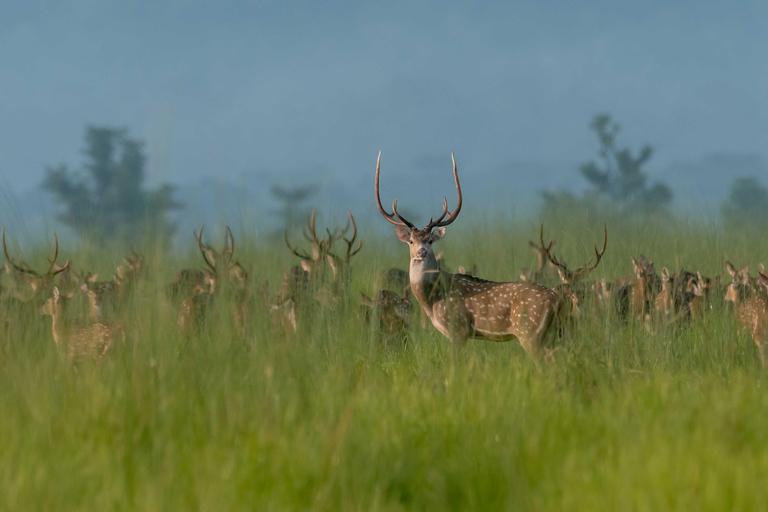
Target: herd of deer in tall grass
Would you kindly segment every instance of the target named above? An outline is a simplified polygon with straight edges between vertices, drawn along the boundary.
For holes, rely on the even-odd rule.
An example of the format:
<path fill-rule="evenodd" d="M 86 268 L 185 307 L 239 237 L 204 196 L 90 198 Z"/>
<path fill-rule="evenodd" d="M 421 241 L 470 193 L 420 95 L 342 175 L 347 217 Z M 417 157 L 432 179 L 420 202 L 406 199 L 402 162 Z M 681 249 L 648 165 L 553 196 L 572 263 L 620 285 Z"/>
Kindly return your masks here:
<path fill-rule="evenodd" d="M 539 261 L 536 270 L 521 269 L 519 282 L 494 282 L 476 277 L 477 269 L 448 272 L 432 245 L 445 237 L 446 227 L 454 222 L 462 209 L 462 194 L 456 163 L 452 155 L 457 204 L 452 212 L 444 199 L 442 213 L 420 230 L 397 211 L 396 199 L 389 213 L 381 203 L 379 188 L 381 153 L 378 157 L 375 178 L 376 206 L 383 217 L 396 227 L 397 237 L 409 246 L 410 262 L 408 270 L 390 268 L 375 277 L 375 298 L 362 295 L 363 316 L 388 340 L 405 340 L 411 328 L 412 296 L 419 303 L 424 327 L 427 320 L 459 349 L 470 339 L 505 341 L 517 339 L 526 352 L 537 361 L 551 353 L 555 337 L 581 320 L 587 303 L 592 314 L 613 314 L 621 323 L 638 322 L 649 330 L 669 324 L 700 321 L 711 307 L 710 299 L 717 295 L 733 306 L 738 330 L 748 330 L 757 347 L 763 366 L 768 366 L 768 277 L 762 263 L 756 280 L 749 273 L 749 265 L 739 270 L 726 260 L 725 268 L 731 279 L 711 278 L 681 269 L 673 273 L 664 267 L 659 275 L 644 255 L 632 260 L 634 272 L 614 282 L 585 280 L 600 262 L 607 245 L 607 227 L 601 249 L 595 248 L 595 261 L 572 270 L 552 252 L 555 242 L 545 243 L 542 228 L 538 243 L 529 242 Z M 178 311 L 177 324 L 184 335 L 195 335 L 222 296 L 236 334 L 244 337 L 254 306 L 263 307 L 288 336 L 296 333 L 304 317 L 334 308 L 340 301 L 348 300 L 352 258 L 362 249 L 354 216 L 349 211 L 346 227 L 318 234 L 313 211 L 303 232 L 311 250 L 302 252 L 291 244 L 286 231 L 285 244 L 301 263 L 284 271 L 279 292 L 271 296 L 266 285 L 257 292 L 251 285 L 249 274 L 235 257 L 235 239 L 229 227 L 223 249 L 218 251 L 203 242 L 204 225 L 195 236 L 204 266 L 179 271 L 164 291 Z M 126 339 L 127 323 L 106 318 L 105 308 L 119 319 L 144 271 L 144 259 L 135 253 L 118 266 L 113 279 L 99 282 L 97 275 L 72 269 L 71 263 L 57 264 L 59 245 L 54 232 L 55 249 L 46 272 L 38 272 L 22 260 L 16 263 L 8 252 L 3 228 L 4 269 L 12 284 L 1 295 L 6 311 L 23 311 L 31 306 L 52 317 L 52 334 L 55 344 L 65 348 L 71 359 L 106 356 L 118 341 Z M 65 315 L 67 304 L 77 297 L 88 305 L 83 318 L 70 322 Z M 335 244 L 346 245 L 342 253 L 333 252 Z"/>

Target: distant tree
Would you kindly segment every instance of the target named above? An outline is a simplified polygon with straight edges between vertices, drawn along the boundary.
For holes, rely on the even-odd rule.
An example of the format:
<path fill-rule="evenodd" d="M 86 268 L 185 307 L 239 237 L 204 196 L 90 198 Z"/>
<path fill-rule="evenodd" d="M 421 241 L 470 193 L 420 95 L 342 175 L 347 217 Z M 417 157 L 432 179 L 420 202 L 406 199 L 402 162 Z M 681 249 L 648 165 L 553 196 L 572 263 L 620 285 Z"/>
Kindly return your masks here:
<path fill-rule="evenodd" d="M 313 184 L 291 188 L 282 187 L 274 183 L 271 188 L 271 193 L 279 204 L 279 206 L 275 212 L 281 220 L 282 225 L 281 234 L 286 229 L 292 229 L 298 225 L 304 223 L 309 211 L 305 204 L 317 191 L 317 186 Z"/>
<path fill-rule="evenodd" d="M 731 186 L 728 198 L 722 206 L 721 211 L 725 222 L 730 225 L 752 226 L 765 225 L 768 221 L 768 188 L 762 185 L 755 176 L 735 178 Z"/>
<path fill-rule="evenodd" d="M 621 127 L 607 114 L 598 114 L 594 118 L 589 127 L 598 135 L 600 161 L 590 161 L 580 165 L 580 172 L 591 185 L 594 191 L 619 207 L 644 213 L 651 213 L 666 208 L 672 200 L 673 195 L 667 184 L 655 183 L 649 187 L 647 175 L 643 168 L 650 159 L 653 153 L 652 147 L 648 145 L 643 146 L 635 157 L 629 148 L 617 148 L 615 139 Z"/>
<path fill-rule="evenodd" d="M 129 138 L 125 129 L 89 126 L 85 132 L 85 151 L 86 161 L 82 171 L 72 173 L 65 164 L 47 169 L 41 187 L 52 193 L 65 208 L 59 219 L 80 233 L 107 238 L 126 237 L 137 237 L 144 229 L 161 236 L 170 236 L 175 228 L 167 219 L 168 213 L 182 206 L 173 199 L 174 187 L 165 184 L 152 191 L 143 188 L 146 160 L 141 141 Z"/>
<path fill-rule="evenodd" d="M 589 127 L 596 133 L 600 144 L 599 159 L 586 162 L 579 167 L 579 171 L 592 187 L 581 198 L 569 192 L 554 193 L 546 191 L 542 193 L 545 208 L 549 210 L 564 210 L 568 208 L 581 208 L 592 211 L 597 207 L 603 208 L 610 207 L 630 215 L 635 214 L 649 214 L 662 211 L 671 203 L 673 195 L 668 186 L 662 183 L 648 184 L 648 178 L 644 168 L 654 152 L 650 145 L 644 145 L 636 156 L 627 148 L 617 148 L 616 137 L 620 129 L 619 125 L 607 114 L 598 114 L 593 119 Z"/>

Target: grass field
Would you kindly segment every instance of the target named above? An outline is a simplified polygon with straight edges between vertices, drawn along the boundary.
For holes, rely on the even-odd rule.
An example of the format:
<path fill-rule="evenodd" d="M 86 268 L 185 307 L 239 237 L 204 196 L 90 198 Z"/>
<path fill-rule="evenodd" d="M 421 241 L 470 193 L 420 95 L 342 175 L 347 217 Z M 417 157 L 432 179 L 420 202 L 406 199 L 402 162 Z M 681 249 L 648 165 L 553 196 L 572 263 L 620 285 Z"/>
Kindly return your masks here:
<path fill-rule="evenodd" d="M 0 348 L 0 509 L 5 510 L 507 510 L 752 510 L 764 508 L 768 466 L 768 383 L 752 340 L 737 333 L 731 315 L 718 300 L 702 324 L 674 326 L 651 335 L 639 325 L 620 325 L 611 317 L 588 318 L 558 341 L 554 359 L 538 368 L 516 343 L 471 342 L 460 355 L 431 326 L 423 331 L 416 324 L 408 346 L 400 349 L 382 347 L 359 315 L 359 291 L 371 292 L 374 273 L 391 265 L 407 267 L 407 251 L 392 232 L 390 238 L 366 239 L 362 253 L 354 259 L 350 298 L 333 310 L 315 310 L 293 338 L 269 327 L 268 312 L 253 308 L 245 341 L 236 337 L 225 304 L 220 304 L 199 336 L 181 337 L 176 324 L 176 312 L 162 294 L 162 286 L 180 268 L 201 265 L 194 249 L 171 261 L 145 249 L 150 272 L 126 311 L 127 341 L 104 361 L 71 365 L 52 343 L 49 317 L 8 318 Z M 725 257 L 738 266 L 768 260 L 767 239 L 696 224 L 609 225 L 608 250 L 594 277 L 619 278 L 631 272 L 631 257 L 644 253 L 660 267 L 693 269 L 711 276 L 722 273 Z M 520 267 L 534 264 L 526 242 L 538 234 L 538 225 L 488 225 L 465 216 L 441 243 L 450 266 L 478 264 L 481 278 L 515 280 Z M 239 259 L 250 270 L 255 286 L 267 279 L 275 292 L 282 272 L 294 259 L 282 245 L 267 246 L 237 233 Z M 585 263 L 602 234 L 602 225 L 590 228 L 564 221 L 548 225 L 548 236 L 557 239 L 558 256 L 574 264 Z M 85 248 L 78 254 L 63 254 L 77 265 L 109 275 L 119 259 Z"/>

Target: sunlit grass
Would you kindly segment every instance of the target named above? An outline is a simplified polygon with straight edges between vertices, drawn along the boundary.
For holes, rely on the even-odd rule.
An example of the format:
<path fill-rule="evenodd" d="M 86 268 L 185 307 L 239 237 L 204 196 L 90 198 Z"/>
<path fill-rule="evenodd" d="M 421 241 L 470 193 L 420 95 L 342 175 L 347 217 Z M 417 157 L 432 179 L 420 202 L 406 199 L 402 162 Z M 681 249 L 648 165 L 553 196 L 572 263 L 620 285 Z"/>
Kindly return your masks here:
<path fill-rule="evenodd" d="M 49 318 L 33 314 L 9 321 L 0 350 L 0 506 L 6 510 L 533 510 L 725 510 L 762 508 L 768 472 L 767 383 L 751 339 L 738 335 L 729 312 L 718 302 L 703 323 L 648 332 L 639 325 L 620 325 L 614 319 L 590 316 L 560 341 L 553 360 L 538 369 L 516 343 L 471 342 L 458 357 L 436 330 L 415 327 L 407 348 L 383 348 L 358 314 L 359 292 L 371 293 L 374 272 L 391 265 L 407 266 L 407 251 L 392 233 L 389 238 L 366 238 L 363 252 L 355 260 L 349 299 L 331 310 L 314 307 L 294 337 L 272 328 L 255 294 L 246 339 L 239 339 L 229 319 L 227 303 L 220 303 L 199 335 L 184 338 L 178 331 L 174 306 L 164 297 L 163 286 L 179 268 L 201 264 L 192 248 L 173 259 L 148 256 L 150 272 L 125 312 L 129 339 L 105 361 L 71 365 L 52 342 Z M 726 256 L 738 266 L 768 260 L 768 243 L 759 238 L 693 225 L 609 225 L 608 249 L 595 277 L 618 278 L 631 272 L 631 258 L 643 253 L 661 267 L 693 269 L 711 276 L 721 273 Z M 538 225 L 469 225 L 465 228 L 449 229 L 443 246 L 449 266 L 478 264 L 482 278 L 515 279 L 519 268 L 535 264 L 526 242 L 538 236 Z M 239 242 L 237 257 L 250 270 L 254 289 L 267 280 L 272 294 L 278 290 L 281 272 L 294 260 L 283 246 Z M 545 236 L 557 239 L 558 255 L 573 265 L 586 263 L 603 230 L 564 221 L 546 226 Z M 107 277 L 119 258 L 85 250 L 65 256 Z"/>

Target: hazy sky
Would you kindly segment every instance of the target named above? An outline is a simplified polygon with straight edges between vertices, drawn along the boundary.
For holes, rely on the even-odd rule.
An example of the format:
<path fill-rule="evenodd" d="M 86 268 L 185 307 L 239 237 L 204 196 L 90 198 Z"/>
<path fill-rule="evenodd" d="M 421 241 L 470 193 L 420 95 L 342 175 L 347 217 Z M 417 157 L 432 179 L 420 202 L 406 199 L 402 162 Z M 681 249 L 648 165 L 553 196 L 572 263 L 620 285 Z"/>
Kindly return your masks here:
<path fill-rule="evenodd" d="M 447 172 L 453 150 L 470 180 L 473 169 L 494 167 L 510 161 L 531 160 L 577 164 L 593 155 L 597 145 L 587 126 L 595 112 L 610 111 L 624 127 L 621 141 L 636 147 L 647 141 L 657 147 L 654 168 L 676 159 L 694 159 L 717 151 L 768 155 L 768 2 L 571 2 L 377 2 L 236 2 L 61 0 L 9 0 L 0 7 L 0 177 L 17 192 L 39 185 L 45 165 L 81 163 L 82 135 L 86 124 L 123 126 L 147 141 L 155 169 L 174 182 L 217 176 L 235 180 L 241 173 L 331 169 L 335 176 L 355 180 L 372 172 L 379 148 L 390 170 L 417 169 L 424 158 L 444 157 Z"/>

